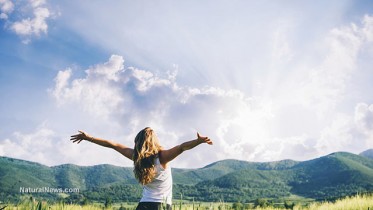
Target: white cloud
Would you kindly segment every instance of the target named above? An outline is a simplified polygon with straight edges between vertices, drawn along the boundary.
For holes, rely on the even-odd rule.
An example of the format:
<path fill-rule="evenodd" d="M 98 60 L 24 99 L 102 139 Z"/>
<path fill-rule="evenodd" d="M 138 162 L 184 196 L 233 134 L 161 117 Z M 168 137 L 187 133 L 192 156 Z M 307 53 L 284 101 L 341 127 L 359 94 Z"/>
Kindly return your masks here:
<path fill-rule="evenodd" d="M 43 125 L 39 126 L 35 132 L 26 134 L 19 132 L 14 132 L 13 136 L 4 140 L 0 141 L 0 151 L 2 156 L 8 156 L 16 158 L 29 160 L 46 164 L 50 164 L 55 162 L 59 155 L 55 153 L 56 134 L 51 130 L 47 128 Z"/>
<path fill-rule="evenodd" d="M 362 32 L 368 42 L 372 42 L 373 40 L 373 16 L 365 15 L 363 20 L 364 28 L 363 26 Z"/>
<path fill-rule="evenodd" d="M 339 109 L 354 92 L 348 89 L 354 74 L 359 72 L 358 63 L 361 55 L 372 43 L 370 37 L 372 33 L 373 22 L 371 16 L 365 16 L 361 24 L 353 24 L 331 29 L 324 42 L 318 44 L 318 49 L 324 49 L 320 65 L 307 65 L 302 67 L 303 72 L 310 74 L 300 77 L 291 78 L 301 85 L 287 86 L 294 88 L 285 90 L 287 96 L 282 97 L 282 102 L 274 104 L 280 104 L 275 111 L 275 119 L 284 124 L 277 126 L 284 130 L 290 128 L 290 132 L 286 132 L 291 138 L 291 132 L 296 133 L 300 130 L 312 139 L 313 145 L 313 153 L 320 155 L 324 155 L 328 153 L 342 150 L 344 151 L 359 152 L 372 146 L 367 139 L 371 138 L 369 127 L 369 105 L 363 104 L 357 104 L 354 114 L 352 111 L 340 111 Z M 294 110 L 284 112 L 285 108 Z M 280 113 L 295 114 L 287 116 Z M 284 136 L 280 138 L 285 140 L 288 138 Z M 316 116 L 312 118 L 312 113 Z M 299 125 L 295 125 L 296 121 Z"/>
<path fill-rule="evenodd" d="M 42 6 L 46 3 L 46 0 L 30 0 L 31 5 L 35 8 Z"/>
<path fill-rule="evenodd" d="M 321 156 L 322 155 L 333 152 L 338 151 L 348 151 L 358 153 L 369 148 L 373 147 L 373 105 L 369 105 L 365 103 L 357 103 L 353 115 L 341 114 L 341 113 L 334 117 L 330 125 L 326 127 L 321 131 L 321 135 L 317 143 L 316 148 Z"/>
<path fill-rule="evenodd" d="M 359 131 L 365 134 L 369 139 L 373 139 L 373 104 L 369 105 L 365 103 L 358 103 L 355 108 L 355 112 L 354 121 L 357 127 L 358 131 Z"/>
<path fill-rule="evenodd" d="M 289 42 L 289 38 L 287 37 L 289 33 L 291 27 L 285 23 L 282 23 L 280 20 L 276 31 L 274 32 L 273 37 L 272 57 L 271 60 L 273 64 L 272 68 L 278 68 L 279 64 L 283 63 L 287 63 L 291 61 L 294 57 L 294 53 Z"/>
<path fill-rule="evenodd" d="M 65 90 L 63 89 L 69 85 L 68 83 L 72 73 L 72 70 L 70 69 L 65 69 L 67 70 L 59 71 L 55 79 L 55 83 L 56 83 L 55 87 L 53 91 L 53 94 L 56 98 L 60 98 L 64 96 L 62 95 L 67 93 L 64 92 L 68 90 L 63 91 Z"/>
<path fill-rule="evenodd" d="M 120 112 L 123 99 L 120 92 L 120 87 L 115 86 L 115 82 L 118 81 L 118 76 L 123 69 L 123 60 L 122 56 L 112 55 L 108 62 L 94 66 L 87 70 L 86 71 L 87 77 L 83 79 L 76 79 L 71 82 L 69 80 L 72 74 L 72 70 L 70 69 L 60 71 L 55 79 L 56 84 L 53 90 L 49 90 L 56 99 L 59 104 L 71 103 L 75 104 L 83 110 L 95 116 L 99 117 L 108 118 L 111 114 Z"/>
<path fill-rule="evenodd" d="M 331 29 L 324 41 L 315 44 L 319 53 L 311 63 L 304 62 L 300 65 L 296 64 L 303 62 L 291 59 L 294 54 L 297 59 L 302 59 L 301 52 L 288 48 L 289 44 L 286 30 L 276 32 L 271 62 L 276 62 L 274 68 L 267 80 L 269 84 L 260 83 L 266 88 L 260 99 L 256 97 L 255 102 L 261 102 L 261 113 L 265 113 L 264 105 L 267 105 L 270 115 L 253 120 L 253 126 L 247 121 L 243 123 L 239 121 L 233 124 L 241 125 L 241 131 L 231 130 L 228 126 L 222 127 L 229 133 L 230 131 L 247 139 L 253 139 L 253 136 L 245 135 L 244 129 L 249 130 L 250 126 L 255 131 L 246 131 L 251 135 L 257 134 L 258 143 L 241 141 L 238 145 L 233 142 L 226 143 L 231 150 L 232 156 L 236 150 L 240 154 L 244 154 L 245 147 L 249 151 L 246 155 L 254 160 L 264 160 L 290 158 L 302 160 L 340 150 L 358 152 L 372 146 L 365 141 L 368 137 L 362 133 L 354 123 L 354 112 L 339 109 L 347 99 L 351 98 L 352 91 L 348 89 L 354 74 L 359 71 L 358 64 L 361 53 L 364 53 L 367 47 L 371 46 L 371 42 L 368 38 L 373 24 L 369 16 L 365 16 L 361 25 L 352 24 Z M 243 119 L 254 119 L 251 115 Z M 284 57 L 283 63 L 277 61 Z M 286 72 L 281 64 L 287 67 Z M 283 71 L 285 76 L 281 76 Z"/>
<path fill-rule="evenodd" d="M 0 0 L 0 19 L 8 19 L 8 13 L 9 15 L 12 11 L 13 13 L 14 7 L 14 3 L 13 5 L 12 1 L 8 0 Z"/>
<path fill-rule="evenodd" d="M 31 20 L 31 18 L 22 19 L 21 21 L 17 21 L 12 24 L 11 28 L 16 34 L 24 36 L 35 35 L 39 36 L 42 33 L 47 33 L 48 26 L 46 22 L 47 18 L 51 15 L 48 9 L 43 7 L 36 7 L 33 12 L 34 16 Z"/>
<path fill-rule="evenodd" d="M 9 17 L 4 13 L 0 13 L 0 19 L 7 19 Z"/>
<path fill-rule="evenodd" d="M 328 113 L 334 110 L 337 104 L 341 102 L 346 97 L 346 90 L 352 74 L 356 71 L 356 66 L 357 58 L 365 40 L 361 35 L 362 28 L 359 28 L 353 24 L 351 26 L 332 29 L 325 41 L 327 47 L 324 55 L 323 62 L 318 66 L 311 70 L 309 76 L 303 81 L 303 85 L 299 90 L 298 96 L 305 107 L 310 107 L 316 111 L 319 117 L 328 117 Z"/>
<path fill-rule="evenodd" d="M 353 73 L 357 71 L 356 62 L 360 53 L 369 41 L 370 27 L 369 18 L 365 17 L 362 26 L 352 25 L 332 29 L 324 42 L 318 44 L 325 44 L 322 59 L 310 73 L 311 66 L 305 66 L 304 74 L 296 77 L 299 81 L 292 81 L 281 90 L 272 90 L 275 97 L 252 97 L 239 90 L 226 90 L 217 87 L 207 86 L 198 88 L 178 85 L 175 74 L 158 75 L 146 70 L 141 70 L 134 67 L 124 68 L 124 58 L 114 55 L 106 63 L 97 65 L 86 70 L 86 77 L 71 79 L 71 70 L 60 71 L 56 79 L 56 86 L 52 92 L 59 102 L 73 103 L 90 114 L 110 119 L 128 130 L 122 136 L 134 136 L 142 127 L 153 126 L 162 139 L 168 139 L 164 143 L 164 147 L 170 147 L 194 137 L 196 130 L 215 139 L 215 146 L 206 148 L 203 152 L 197 149 L 196 155 L 186 156 L 177 163 L 188 165 L 195 161 L 203 165 L 215 159 L 235 158 L 256 161 L 267 161 L 288 158 L 303 160 L 338 150 L 361 151 L 368 145 L 365 140 L 355 140 L 365 134 L 358 130 L 362 127 L 362 118 L 355 119 L 356 125 L 352 122 L 353 116 L 346 113 L 340 113 L 336 108 L 347 95 L 347 87 Z M 295 51 L 291 50 L 286 40 L 286 35 L 277 34 L 274 49 L 276 59 L 286 58 L 284 62 L 291 62 Z M 289 111 L 293 111 L 294 116 L 288 116 Z M 364 113 L 365 117 L 370 116 Z"/>
<path fill-rule="evenodd" d="M 30 42 L 33 36 L 39 36 L 42 34 L 46 34 L 48 30 L 48 26 L 47 21 L 51 16 L 52 14 L 47 6 L 45 0 L 31 0 L 26 4 L 14 4 L 8 0 L 0 0 L 0 19 L 7 19 L 6 28 L 8 28 L 18 35 L 21 36 L 22 40 L 26 44 Z M 8 16 L 16 10 L 17 14 L 18 15 Z"/>
<path fill-rule="evenodd" d="M 70 143 L 69 136 L 62 134 L 61 130 L 57 131 L 51 129 L 47 123 L 43 123 L 33 130 L 33 131 L 26 133 L 18 131 L 13 133 L 9 138 L 4 139 L 0 139 L 0 156 L 6 156 L 36 162 L 50 166 L 66 163 L 73 163 L 81 165 L 94 165 L 102 163 L 109 163 L 116 165 L 123 166 L 123 157 L 118 153 L 114 153 L 113 151 L 106 148 L 100 148 L 88 142 L 83 142 L 78 145 L 71 142 Z"/>
<path fill-rule="evenodd" d="M 131 80 L 135 81 L 136 87 L 138 91 L 143 92 L 144 92 L 154 87 L 161 86 L 167 86 L 172 85 L 170 84 L 174 82 L 172 80 L 168 80 L 171 78 L 163 79 L 158 77 L 152 73 L 151 72 L 138 69 L 132 67 L 126 72 L 131 72 L 131 74 L 128 79 L 127 77 L 126 80 L 128 82 L 133 82 L 129 80 Z"/>
<path fill-rule="evenodd" d="M 334 117 L 331 123 L 322 130 L 316 146 L 320 154 L 325 154 L 337 151 L 343 151 L 347 149 L 355 149 L 351 146 L 354 144 L 353 128 L 353 124 L 351 122 L 351 116 L 346 115 L 342 114 L 338 114 L 338 115 Z M 356 144 L 360 146 L 362 144 Z"/>
<path fill-rule="evenodd" d="M 124 59 L 120 56 L 112 55 L 108 62 L 96 65 L 86 70 L 86 77 L 72 79 L 72 70 L 68 69 L 59 72 L 55 79 L 55 87 L 49 91 L 60 105 L 71 104 L 75 107 L 77 114 L 81 111 L 87 112 L 91 116 L 105 120 L 116 121 L 127 133 L 122 134 L 133 136 L 141 129 L 146 126 L 152 126 L 162 139 L 168 139 L 163 143 L 166 148 L 195 137 L 196 131 L 213 136 L 217 144 L 217 149 L 221 154 L 214 152 L 214 156 L 229 155 L 240 156 L 244 153 L 237 153 L 236 149 L 249 141 L 256 145 L 255 141 L 262 140 L 263 136 L 267 136 L 263 126 L 271 117 L 269 107 L 259 104 L 246 96 L 239 90 L 225 90 L 215 87 L 193 88 L 185 86 L 180 86 L 176 83 L 174 72 L 161 77 L 150 72 L 130 67 L 123 70 Z M 211 153 L 200 153 L 201 162 L 208 163 L 204 158 L 211 155 Z M 240 131 L 232 135 L 233 130 Z M 218 134 L 215 133 L 218 128 Z"/>
<path fill-rule="evenodd" d="M 229 19 L 223 26 L 230 26 L 229 31 L 224 27 L 212 30 L 218 36 L 211 38 L 209 31 L 201 26 L 201 33 L 194 33 L 190 30 L 183 29 L 177 43 L 169 37 L 178 31 L 171 30 L 167 36 L 162 36 L 164 31 L 156 31 L 158 40 L 148 39 L 149 33 L 145 30 L 135 37 L 138 24 L 128 27 L 117 27 L 124 25 L 122 21 L 114 22 L 106 15 L 99 18 L 100 23 L 113 22 L 112 24 L 102 26 L 111 28 L 96 33 L 92 30 L 84 30 L 91 24 L 83 24 L 83 29 L 77 33 L 89 34 L 83 38 L 104 46 L 109 45 L 128 50 L 122 42 L 124 38 L 132 41 L 138 51 L 130 55 L 139 54 L 140 59 L 131 61 L 148 67 L 155 60 L 166 57 L 162 49 L 169 49 L 169 44 L 180 49 L 180 56 L 173 52 L 173 57 L 165 62 L 178 58 L 183 61 L 181 77 L 177 77 L 176 72 L 160 73 L 156 71 L 139 69 L 135 67 L 124 67 L 124 60 L 122 56 L 112 55 L 108 61 L 94 65 L 85 70 L 85 75 L 77 77 L 72 69 L 61 70 L 55 77 L 55 85 L 49 92 L 58 105 L 55 112 L 70 113 L 61 121 L 70 122 L 70 127 L 94 124 L 88 132 L 104 136 L 117 128 L 116 134 L 109 137 L 123 137 L 123 144 L 133 145 L 133 138 L 139 130 L 146 126 L 154 127 L 166 149 L 185 140 L 194 139 L 196 131 L 211 137 L 215 143 L 213 147 L 203 146 L 199 147 L 177 160 L 178 166 L 194 167 L 202 166 L 218 159 L 234 158 L 256 161 L 268 161 L 288 158 L 300 160 L 311 158 L 338 150 L 358 151 L 370 145 L 365 139 L 371 139 L 370 120 L 371 116 L 370 105 L 364 104 L 357 105 L 355 113 L 351 110 L 338 110 L 350 93 L 348 89 L 351 79 L 358 70 L 357 62 L 367 46 L 371 47 L 373 22 L 371 16 L 365 16 L 361 24 L 351 24 L 331 29 L 324 41 L 309 39 L 317 50 L 316 55 L 309 54 L 303 55 L 302 48 L 293 40 L 292 25 L 284 24 L 267 37 L 274 38 L 268 49 L 260 41 L 268 41 L 261 30 L 256 36 L 261 36 L 259 41 L 250 35 L 259 28 L 250 28 L 237 35 L 237 31 L 249 23 L 242 24 L 237 17 L 237 25 L 232 24 Z M 77 161 L 80 149 L 89 147 L 93 154 L 102 149 L 86 144 L 78 146 L 64 145 L 59 153 L 68 152 L 71 157 L 68 161 Z M 91 158 L 88 153 L 84 153 L 85 160 L 79 158 L 80 163 L 116 163 L 107 150 L 101 159 Z M 257 90 L 249 87 L 251 81 L 258 81 L 262 87 Z M 31 18 L 27 18 L 29 27 L 25 27 L 25 34 L 33 30 Z M 40 20 L 39 34 L 46 33 L 47 29 Z M 33 5 L 40 8 L 44 5 L 44 1 L 35 1 Z M 228 87 L 242 88 L 236 83 L 244 83 L 247 89 L 229 89 Z M 0 152 L 11 146 L 9 142 L 0 147 Z M 154 48 L 161 52 L 153 57 L 146 53 L 154 53 Z M 149 26 L 149 20 L 141 20 L 142 26 Z M 161 21 L 154 25 L 156 29 L 162 30 Z M 82 26 L 81 22 L 71 21 L 71 25 Z M 217 83 L 210 83 L 210 77 L 216 79 Z M 54 133 L 61 133 L 55 125 Z M 189 54 L 198 57 L 182 57 Z M 185 43 L 191 44 L 192 48 L 186 47 Z M 146 56 L 150 60 L 142 62 Z M 108 30 L 111 38 L 107 39 Z M 97 39 L 103 36 L 105 40 Z M 175 22 L 175 26 L 182 26 Z"/>
<path fill-rule="evenodd" d="M 89 76 L 95 77 L 96 76 L 103 76 L 107 79 L 109 80 L 118 81 L 118 74 L 122 71 L 124 67 L 123 68 L 124 59 L 120 56 L 116 55 L 112 55 L 109 60 L 109 61 L 103 64 L 99 64 L 92 68 L 87 70 L 86 72 L 88 75 Z"/>
<path fill-rule="evenodd" d="M 195 88 L 177 85 L 175 74 L 169 74 L 162 77 L 151 72 L 130 67 L 123 70 L 124 59 L 120 56 L 112 55 L 109 60 L 103 64 L 98 64 L 86 70 L 86 77 L 72 79 L 72 73 L 71 69 L 60 71 L 55 79 L 56 83 L 54 89 L 50 91 L 60 105 L 73 104 L 78 114 L 81 110 L 96 118 L 101 118 L 103 124 L 105 120 L 114 121 L 123 132 L 123 136 L 134 137 L 139 130 L 146 126 L 150 126 L 155 129 L 165 147 L 168 148 L 187 140 L 195 138 L 195 132 L 200 131 L 202 135 L 208 135 L 215 140 L 215 146 L 204 148 L 204 152 L 198 149 L 193 155 L 186 155 L 176 162 L 185 164 L 190 167 L 192 162 L 200 162 L 199 167 L 216 159 L 232 158 L 261 161 L 293 157 L 300 158 L 306 154 L 310 157 L 315 154 L 315 150 L 312 146 L 307 144 L 308 137 L 302 136 L 296 136 L 283 139 L 274 137 L 272 131 L 272 121 L 274 117 L 271 103 L 262 99 L 249 97 L 239 90 L 224 90 L 220 88 L 207 86 L 202 88 Z M 274 141 L 276 145 L 281 145 L 281 149 L 273 148 Z M 294 157 L 287 153 L 292 150 Z M 133 141 L 127 141 L 131 145 Z"/>

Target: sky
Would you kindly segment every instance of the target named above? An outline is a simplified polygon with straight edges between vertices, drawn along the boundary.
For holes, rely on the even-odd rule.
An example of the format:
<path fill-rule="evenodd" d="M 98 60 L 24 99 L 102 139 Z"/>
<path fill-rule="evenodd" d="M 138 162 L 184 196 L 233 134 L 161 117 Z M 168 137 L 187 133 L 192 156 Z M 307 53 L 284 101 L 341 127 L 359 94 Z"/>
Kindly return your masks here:
<path fill-rule="evenodd" d="M 162 145 L 166 149 L 196 138 L 197 132 L 212 139 L 215 145 L 204 144 L 182 154 L 170 164 L 174 168 L 198 168 L 223 159 L 235 159 L 258 162 L 291 159 L 301 161 L 315 158 L 339 151 L 345 151 L 357 154 L 373 147 L 373 50 L 373 2 L 369 0 L 300 1 L 296 0 L 276 1 L 217 0 L 195 1 L 114 1 L 0 0 L 0 155 L 32 161 L 51 166 L 68 163 L 84 165 L 111 164 L 121 166 L 131 166 L 132 162 L 113 150 L 86 142 L 72 144 L 69 137 L 81 129 L 96 137 L 113 140 L 133 148 L 135 135 L 145 127 L 153 127 Z"/>

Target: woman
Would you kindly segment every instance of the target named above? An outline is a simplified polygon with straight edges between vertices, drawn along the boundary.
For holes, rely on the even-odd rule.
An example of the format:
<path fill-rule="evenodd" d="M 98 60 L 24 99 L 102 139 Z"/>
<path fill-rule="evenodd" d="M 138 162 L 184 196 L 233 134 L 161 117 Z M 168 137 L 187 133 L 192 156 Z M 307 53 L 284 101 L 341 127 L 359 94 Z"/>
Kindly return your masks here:
<path fill-rule="evenodd" d="M 80 134 L 72 135 L 70 140 L 79 144 L 83 139 L 102 146 L 111 148 L 117 151 L 134 162 L 134 173 L 136 178 L 143 186 L 143 192 L 142 197 L 136 209 L 139 210 L 144 210 L 146 209 L 153 210 L 161 209 L 162 205 L 166 205 L 166 209 L 171 209 L 172 197 L 172 182 L 171 169 L 167 164 L 183 152 L 191 149 L 202 143 L 206 143 L 212 145 L 212 141 L 207 137 L 200 136 L 197 132 L 197 138 L 193 140 L 185 142 L 172 148 L 167 150 L 162 148 L 159 143 L 158 139 L 154 132 L 151 128 L 147 127 L 138 133 L 134 141 L 135 145 L 133 149 L 119 143 L 112 141 L 94 137 L 89 135 L 83 131 L 79 131 Z"/>

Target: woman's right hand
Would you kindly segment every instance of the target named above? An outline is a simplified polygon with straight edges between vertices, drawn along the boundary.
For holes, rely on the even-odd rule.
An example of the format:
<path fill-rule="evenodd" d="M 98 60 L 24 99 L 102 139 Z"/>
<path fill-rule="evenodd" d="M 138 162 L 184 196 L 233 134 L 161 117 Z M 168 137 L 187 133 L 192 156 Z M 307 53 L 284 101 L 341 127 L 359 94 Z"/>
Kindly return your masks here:
<path fill-rule="evenodd" d="M 72 135 L 70 139 L 73 143 L 78 143 L 78 144 L 83 140 L 90 140 L 92 137 L 85 132 L 80 130 L 79 131 L 78 130 L 79 134 Z"/>

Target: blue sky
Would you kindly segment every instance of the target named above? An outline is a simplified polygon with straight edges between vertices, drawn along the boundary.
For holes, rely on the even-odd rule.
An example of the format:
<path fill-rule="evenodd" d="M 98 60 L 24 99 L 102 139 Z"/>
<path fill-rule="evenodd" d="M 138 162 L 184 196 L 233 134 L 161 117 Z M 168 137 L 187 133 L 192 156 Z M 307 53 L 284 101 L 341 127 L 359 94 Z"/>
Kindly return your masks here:
<path fill-rule="evenodd" d="M 0 98 L 0 155 L 35 161 L 48 165 L 67 163 L 86 165 L 106 163 L 129 167 L 132 163 L 113 151 L 86 142 L 76 145 L 69 142 L 69 136 L 81 129 L 95 136 L 116 140 L 131 147 L 137 132 L 147 126 L 154 128 L 163 146 L 168 148 L 194 138 L 197 131 L 212 138 L 215 146 L 204 145 L 184 154 L 172 163 L 176 167 L 200 167 L 222 159 L 238 159 L 252 161 L 272 161 L 284 159 L 306 160 L 337 151 L 359 152 L 373 147 L 373 97 L 371 93 L 373 76 L 373 1 L 191 1 L 72 1 L 40 0 L 20 1 L 0 0 Z"/>

